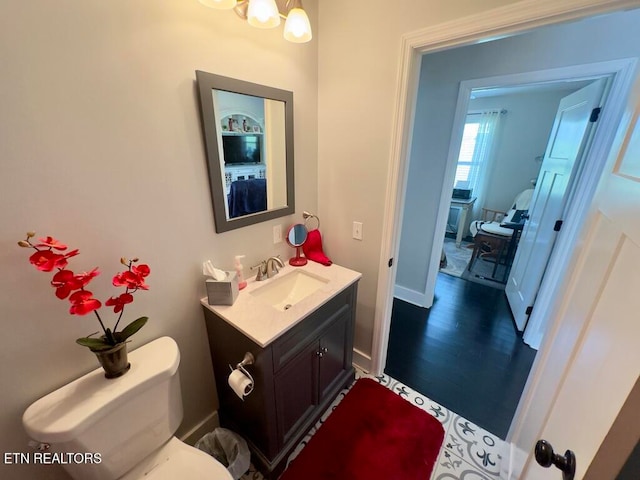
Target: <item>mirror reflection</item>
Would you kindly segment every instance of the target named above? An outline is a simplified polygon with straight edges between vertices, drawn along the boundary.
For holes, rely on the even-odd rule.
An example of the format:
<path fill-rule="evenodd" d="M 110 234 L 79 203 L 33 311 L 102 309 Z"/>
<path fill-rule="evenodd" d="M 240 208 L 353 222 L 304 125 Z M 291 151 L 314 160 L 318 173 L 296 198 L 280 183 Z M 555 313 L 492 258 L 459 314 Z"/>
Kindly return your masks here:
<path fill-rule="evenodd" d="M 218 153 L 225 183 L 226 203 L 226 218 L 229 219 L 277 208 L 287 207 L 286 175 L 285 102 L 232 92 L 212 90 L 215 116 L 220 126 L 222 151 Z"/>
<path fill-rule="evenodd" d="M 303 245 L 307 238 L 308 232 L 306 226 L 302 224 L 297 224 L 292 226 L 289 230 L 287 237 L 287 241 L 291 247 L 298 247 Z"/>
<path fill-rule="evenodd" d="M 198 71 L 197 75 L 213 206 L 217 233 L 294 213 L 293 160 L 292 93 L 285 91 Z"/>

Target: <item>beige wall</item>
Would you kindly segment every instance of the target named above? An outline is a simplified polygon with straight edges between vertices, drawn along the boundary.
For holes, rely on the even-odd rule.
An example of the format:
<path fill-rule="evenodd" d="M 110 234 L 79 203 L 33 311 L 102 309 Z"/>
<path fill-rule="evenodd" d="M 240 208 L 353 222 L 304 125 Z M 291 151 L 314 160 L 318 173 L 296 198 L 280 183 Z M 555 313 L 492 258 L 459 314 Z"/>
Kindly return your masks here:
<path fill-rule="evenodd" d="M 364 0 L 338 1 L 319 1 L 321 33 L 319 48 L 319 214 L 326 246 L 325 251 L 333 260 L 363 273 L 359 289 L 355 347 L 370 356 L 371 349 L 386 186 L 391 145 L 392 117 L 395 113 L 401 36 L 419 29 L 515 2 L 508 0 L 475 1 L 471 0 L 438 1 L 406 0 L 391 2 Z M 363 241 L 352 239 L 352 221 L 363 222 Z"/>
<path fill-rule="evenodd" d="M 201 262 L 209 258 L 222 267 L 231 268 L 234 254 L 246 254 L 246 268 L 271 254 L 292 255 L 286 244 L 272 245 L 272 226 L 301 220 L 301 210 L 317 211 L 317 41 L 300 46 L 283 41 L 282 30 L 266 31 L 251 28 L 233 13 L 210 10 L 193 0 L 133 1 L 5 0 L 0 3 L 0 223 L 0 309 L 1 341 L 0 452 L 25 452 L 27 448 L 20 415 L 32 401 L 98 366 L 94 356 L 73 341 L 98 329 L 95 318 L 68 316 L 67 305 L 54 297 L 49 275 L 37 271 L 27 263 L 28 252 L 15 245 L 28 229 L 56 236 L 82 251 L 71 263 L 79 271 L 99 266 L 103 273 L 91 286 L 101 300 L 114 293 L 109 279 L 119 268 L 120 256 L 138 256 L 151 266 L 150 291 L 139 294 L 126 317 L 149 315 L 149 324 L 133 338 L 133 348 L 165 334 L 176 339 L 182 352 L 181 375 L 186 416 L 180 432 L 185 432 L 212 413 L 217 405 L 203 318 L 198 300 L 205 295 L 201 274 Z M 294 91 L 297 215 L 218 235 L 214 228 L 195 84 L 196 69 Z M 0 463 L 2 479 L 66 478 L 59 467 L 7 466 Z M 304 1 L 317 32 L 316 0 Z"/>
<path fill-rule="evenodd" d="M 100 299 L 112 294 L 108 279 L 118 268 L 119 257 L 136 255 L 151 265 L 150 290 L 138 296 L 127 315 L 148 315 L 151 321 L 134 339 L 133 348 L 165 334 L 176 338 L 183 354 L 181 370 L 186 415 L 182 431 L 188 430 L 212 412 L 216 403 L 203 321 L 197 299 L 204 295 L 199 266 L 205 258 L 230 269 L 233 255 L 247 253 L 246 267 L 272 253 L 290 254 L 285 244 L 272 245 L 272 226 L 300 221 L 302 209 L 319 213 L 326 252 L 335 262 L 363 272 L 359 291 L 356 348 L 370 355 L 392 122 L 396 93 L 401 34 L 514 2 L 510 0 L 400 0 L 391 3 L 378 0 L 304 0 L 314 25 L 315 41 L 296 46 L 281 40 L 281 29 L 261 32 L 239 21 L 232 12 L 209 11 L 195 0 L 134 1 L 6 0 L 0 4 L 0 165 L 2 268 L 0 291 L 3 359 L 11 359 L 0 366 L 3 391 L 0 402 L 0 452 L 25 451 L 26 437 L 19 422 L 23 410 L 35 399 L 95 367 L 95 360 L 72 340 L 97 329 L 93 318 L 70 317 L 47 285 L 49 277 L 31 268 L 15 242 L 29 229 L 59 237 L 83 252 L 72 264 L 86 270 L 98 265 L 105 273 L 94 282 Z M 217 236 L 214 232 L 194 80 L 197 69 L 294 91 L 297 215 Z M 0 464 L 2 479 L 65 478 L 57 468 L 9 467 Z M 364 223 L 364 241 L 351 239 L 352 221 Z"/>

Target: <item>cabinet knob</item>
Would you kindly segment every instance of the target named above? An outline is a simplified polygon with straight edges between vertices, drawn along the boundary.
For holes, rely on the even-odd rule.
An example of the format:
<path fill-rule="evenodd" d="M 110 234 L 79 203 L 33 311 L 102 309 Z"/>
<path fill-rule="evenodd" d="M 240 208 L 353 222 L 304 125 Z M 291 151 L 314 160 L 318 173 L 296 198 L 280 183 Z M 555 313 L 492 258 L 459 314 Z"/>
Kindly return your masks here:
<path fill-rule="evenodd" d="M 316 355 L 321 358 L 328 352 L 328 349 L 326 347 L 322 347 L 319 351 L 316 352 Z"/>

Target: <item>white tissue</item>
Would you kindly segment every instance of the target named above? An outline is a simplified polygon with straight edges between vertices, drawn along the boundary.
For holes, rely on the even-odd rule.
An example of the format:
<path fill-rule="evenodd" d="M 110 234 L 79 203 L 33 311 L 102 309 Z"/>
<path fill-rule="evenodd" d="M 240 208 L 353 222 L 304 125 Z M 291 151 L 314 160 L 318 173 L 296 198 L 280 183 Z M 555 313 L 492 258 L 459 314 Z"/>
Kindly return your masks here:
<path fill-rule="evenodd" d="M 226 274 L 224 271 L 214 267 L 211 261 L 207 260 L 206 262 L 203 262 L 203 275 L 208 276 L 216 280 L 216 281 L 220 281 L 225 280 Z"/>
<path fill-rule="evenodd" d="M 245 396 L 249 395 L 253 389 L 253 379 L 249 377 L 239 369 L 234 369 L 228 378 L 228 384 L 239 398 L 243 400 Z"/>

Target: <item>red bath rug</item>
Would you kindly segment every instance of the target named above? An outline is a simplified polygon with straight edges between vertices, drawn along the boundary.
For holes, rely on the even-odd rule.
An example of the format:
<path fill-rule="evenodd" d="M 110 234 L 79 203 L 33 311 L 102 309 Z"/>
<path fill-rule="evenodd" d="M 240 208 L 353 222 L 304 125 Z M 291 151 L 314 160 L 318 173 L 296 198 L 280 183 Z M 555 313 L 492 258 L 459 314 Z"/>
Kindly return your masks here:
<path fill-rule="evenodd" d="M 444 429 L 438 420 L 372 379 L 364 378 L 358 380 L 352 388 L 285 471 L 279 480 L 326 480 L 330 479 L 361 480 L 428 480 L 444 439 Z"/>

